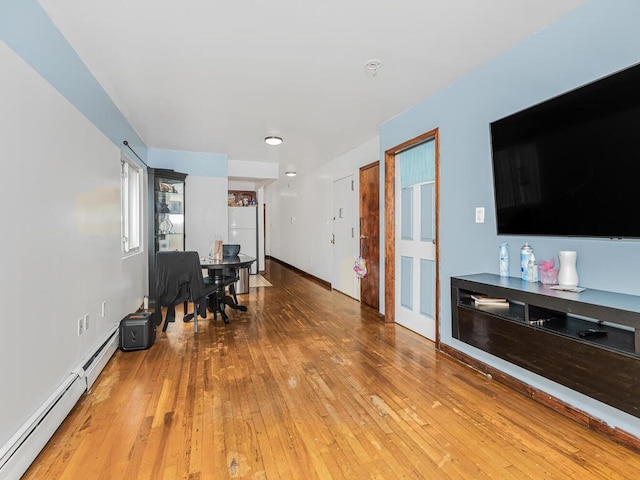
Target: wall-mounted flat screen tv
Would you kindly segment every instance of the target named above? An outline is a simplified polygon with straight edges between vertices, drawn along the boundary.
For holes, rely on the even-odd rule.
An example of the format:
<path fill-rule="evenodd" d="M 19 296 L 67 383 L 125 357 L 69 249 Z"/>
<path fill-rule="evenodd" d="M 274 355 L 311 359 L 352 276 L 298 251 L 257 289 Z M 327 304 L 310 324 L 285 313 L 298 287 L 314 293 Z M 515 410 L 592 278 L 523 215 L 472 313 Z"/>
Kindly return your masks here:
<path fill-rule="evenodd" d="M 626 238 L 640 238 L 640 149 L 640 65 L 637 65 L 491 123 L 492 156 L 497 225 L 497 234 Z"/>

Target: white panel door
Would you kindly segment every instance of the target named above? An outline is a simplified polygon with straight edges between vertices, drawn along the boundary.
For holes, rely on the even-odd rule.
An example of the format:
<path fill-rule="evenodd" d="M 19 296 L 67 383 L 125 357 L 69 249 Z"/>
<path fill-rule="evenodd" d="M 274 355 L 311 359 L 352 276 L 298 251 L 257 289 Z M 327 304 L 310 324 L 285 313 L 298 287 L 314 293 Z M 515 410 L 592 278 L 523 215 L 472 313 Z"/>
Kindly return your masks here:
<path fill-rule="evenodd" d="M 396 155 L 396 250 L 395 281 L 396 303 L 395 321 L 400 324 L 432 340 L 436 340 L 435 322 L 435 181 L 420 183 L 401 189 L 398 160 Z"/>
<path fill-rule="evenodd" d="M 333 249 L 332 288 L 359 300 L 359 282 L 353 269 L 354 263 L 358 254 L 358 246 L 356 226 L 356 207 L 354 181 L 354 175 L 333 182 Z"/>

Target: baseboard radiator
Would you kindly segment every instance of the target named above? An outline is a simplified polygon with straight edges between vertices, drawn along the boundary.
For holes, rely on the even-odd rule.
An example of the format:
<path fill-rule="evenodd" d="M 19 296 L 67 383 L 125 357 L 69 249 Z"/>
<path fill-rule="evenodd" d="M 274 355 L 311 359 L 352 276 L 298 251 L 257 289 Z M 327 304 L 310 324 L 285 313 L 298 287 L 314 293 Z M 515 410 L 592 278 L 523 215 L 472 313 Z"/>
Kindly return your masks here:
<path fill-rule="evenodd" d="M 116 331 L 109 337 L 84 365 L 71 373 L 63 383 L 9 440 L 0 449 L 0 479 L 17 480 L 22 476 L 67 416 L 79 399 L 91 386 L 118 347 L 118 336 Z"/>
<path fill-rule="evenodd" d="M 119 344 L 118 330 L 116 329 L 106 341 L 102 345 L 91 358 L 83 367 L 87 391 L 89 391 L 101 372 L 118 348 Z"/>

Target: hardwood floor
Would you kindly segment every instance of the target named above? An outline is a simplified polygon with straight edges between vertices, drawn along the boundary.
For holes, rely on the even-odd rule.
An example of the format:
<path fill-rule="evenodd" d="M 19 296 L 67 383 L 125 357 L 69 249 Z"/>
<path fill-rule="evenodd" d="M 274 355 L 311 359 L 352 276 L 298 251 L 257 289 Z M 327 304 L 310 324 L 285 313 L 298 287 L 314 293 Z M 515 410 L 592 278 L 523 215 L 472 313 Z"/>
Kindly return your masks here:
<path fill-rule="evenodd" d="M 219 320 L 200 320 L 199 333 L 194 335 L 192 325 L 178 321 L 159 334 L 155 346 L 145 351 L 116 353 L 89 393 L 85 394 L 23 478 L 28 479 L 323 479 L 540 479 L 636 479 L 640 468 L 639 455 L 435 351 L 433 343 L 403 328 L 380 320 L 374 311 L 337 292 L 333 292 L 275 262 L 268 262 L 266 278 L 274 285 L 240 296 L 249 309 L 247 313 L 232 311 L 229 326 Z"/>

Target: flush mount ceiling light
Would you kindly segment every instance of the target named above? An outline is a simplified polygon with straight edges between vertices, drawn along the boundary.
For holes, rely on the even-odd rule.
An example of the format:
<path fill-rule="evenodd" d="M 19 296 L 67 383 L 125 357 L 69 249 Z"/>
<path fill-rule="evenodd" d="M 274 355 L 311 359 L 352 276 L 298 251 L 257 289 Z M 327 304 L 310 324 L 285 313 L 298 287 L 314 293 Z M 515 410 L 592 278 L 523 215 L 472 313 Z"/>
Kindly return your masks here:
<path fill-rule="evenodd" d="M 374 78 L 377 74 L 378 70 L 382 65 L 382 64 L 381 60 L 375 59 L 371 59 L 365 63 L 365 69 L 366 73 Z"/>
<path fill-rule="evenodd" d="M 295 165 L 289 164 L 288 164 L 285 169 L 285 175 L 289 177 L 293 177 L 297 175 L 296 169 Z"/>
<path fill-rule="evenodd" d="M 276 146 L 281 144 L 283 143 L 283 139 L 281 137 L 275 136 L 268 136 L 263 140 L 269 145 Z"/>

